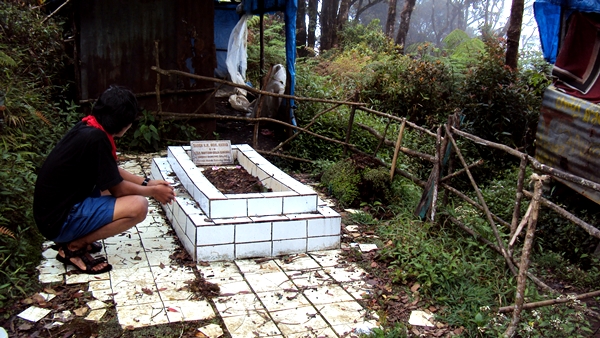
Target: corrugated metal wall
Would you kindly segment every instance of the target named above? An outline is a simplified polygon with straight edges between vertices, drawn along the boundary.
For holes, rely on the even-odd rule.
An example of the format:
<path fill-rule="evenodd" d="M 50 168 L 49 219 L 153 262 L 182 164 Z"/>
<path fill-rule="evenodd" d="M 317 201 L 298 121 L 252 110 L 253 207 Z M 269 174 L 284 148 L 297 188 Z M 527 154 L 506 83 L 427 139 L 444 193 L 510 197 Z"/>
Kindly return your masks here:
<path fill-rule="evenodd" d="M 551 87 L 545 91 L 536 137 L 536 159 L 542 163 L 595 182 L 600 183 L 600 106 L 596 104 L 570 96 L 558 91 Z M 589 189 L 584 189 L 571 183 L 563 182 L 582 194 L 600 204 L 600 193 Z"/>
<path fill-rule="evenodd" d="M 216 63 L 214 40 L 214 2 L 210 0 L 193 1 L 187 0 L 130 0 L 126 1 L 110 0 L 78 1 L 76 9 L 79 34 L 78 47 L 81 100 L 94 99 L 110 85 L 115 84 L 126 86 L 136 93 L 153 92 L 155 88 L 157 74 L 150 68 L 156 65 L 155 48 L 155 41 L 159 41 L 159 57 L 160 67 L 164 69 L 174 69 L 206 76 L 213 76 Z M 162 110 L 168 112 L 191 113 L 208 98 L 209 93 L 162 95 Z M 161 90 L 168 89 L 172 90 L 212 88 L 214 84 L 204 81 L 197 81 L 181 77 L 163 77 L 161 79 Z M 140 104 L 147 110 L 157 110 L 156 97 L 139 97 Z M 214 113 L 214 102 L 212 99 L 203 106 L 200 113 Z M 214 121 L 206 121 L 201 124 L 203 129 L 210 134 L 214 131 Z"/>

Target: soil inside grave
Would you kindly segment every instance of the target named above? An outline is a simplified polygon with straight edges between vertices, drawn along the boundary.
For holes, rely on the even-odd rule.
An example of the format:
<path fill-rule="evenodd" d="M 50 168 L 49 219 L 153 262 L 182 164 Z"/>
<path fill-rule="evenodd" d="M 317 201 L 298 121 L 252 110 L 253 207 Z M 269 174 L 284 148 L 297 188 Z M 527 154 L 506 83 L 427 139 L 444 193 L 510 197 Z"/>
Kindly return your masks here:
<path fill-rule="evenodd" d="M 221 192 L 224 194 L 234 194 L 257 193 L 272 191 L 270 189 L 266 188 L 258 178 L 253 176 L 240 166 L 235 168 L 208 168 L 203 171 L 203 175 Z"/>

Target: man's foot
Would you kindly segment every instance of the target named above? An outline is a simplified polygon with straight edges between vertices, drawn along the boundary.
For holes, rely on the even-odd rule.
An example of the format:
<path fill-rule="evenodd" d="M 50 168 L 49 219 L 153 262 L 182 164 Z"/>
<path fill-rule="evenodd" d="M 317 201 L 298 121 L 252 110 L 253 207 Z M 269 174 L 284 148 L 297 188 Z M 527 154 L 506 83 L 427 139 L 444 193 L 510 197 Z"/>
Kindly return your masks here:
<path fill-rule="evenodd" d="M 90 253 L 97 253 L 101 251 L 103 246 L 102 247 L 102 243 L 99 241 L 95 241 L 88 245 L 87 246 L 87 252 Z M 57 251 L 58 251 L 61 245 L 56 243 L 49 248 L 51 248 Z"/>
<path fill-rule="evenodd" d="M 77 250 L 70 250 L 67 245 L 63 245 L 58 249 L 57 259 L 66 264 L 72 264 L 75 268 L 81 272 L 89 274 L 98 274 L 110 271 L 113 267 L 109 264 L 108 264 L 105 258 L 94 258 L 89 253 L 84 250 L 79 249 Z"/>

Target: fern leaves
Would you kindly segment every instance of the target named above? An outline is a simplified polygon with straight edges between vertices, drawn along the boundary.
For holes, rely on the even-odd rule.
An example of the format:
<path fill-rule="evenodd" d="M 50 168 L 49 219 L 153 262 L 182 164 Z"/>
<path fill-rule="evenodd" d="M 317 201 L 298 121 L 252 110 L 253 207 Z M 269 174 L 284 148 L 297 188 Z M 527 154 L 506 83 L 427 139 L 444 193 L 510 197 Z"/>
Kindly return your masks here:
<path fill-rule="evenodd" d="M 1 235 L 5 235 L 14 238 L 12 239 L 16 239 L 14 233 L 7 228 L 2 226 L 0 226 L 0 233 Z"/>

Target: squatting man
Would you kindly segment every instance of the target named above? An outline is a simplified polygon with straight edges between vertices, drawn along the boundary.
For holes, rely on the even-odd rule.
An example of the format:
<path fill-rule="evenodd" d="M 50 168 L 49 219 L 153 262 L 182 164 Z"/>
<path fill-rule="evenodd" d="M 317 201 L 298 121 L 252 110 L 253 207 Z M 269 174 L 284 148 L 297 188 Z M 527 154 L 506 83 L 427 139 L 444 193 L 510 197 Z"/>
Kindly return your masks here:
<path fill-rule="evenodd" d="M 153 180 L 130 173 L 118 166 L 114 138 L 123 136 L 131 126 L 139 110 L 137 100 L 132 92 L 122 87 L 112 86 L 101 94 L 92 109 L 92 113 L 74 126 L 58 143 L 50 153 L 39 171 L 35 187 L 33 208 L 34 216 L 37 226 L 42 235 L 56 243 L 57 259 L 65 264 L 72 264 L 82 273 L 97 274 L 109 271 L 113 268 L 105 258 L 94 258 L 90 253 L 100 252 L 102 248 L 100 240 L 122 233 L 145 219 L 148 209 L 147 197 L 152 197 L 161 203 L 172 203 L 175 197 L 174 189 L 168 182 L 161 180 Z"/>

